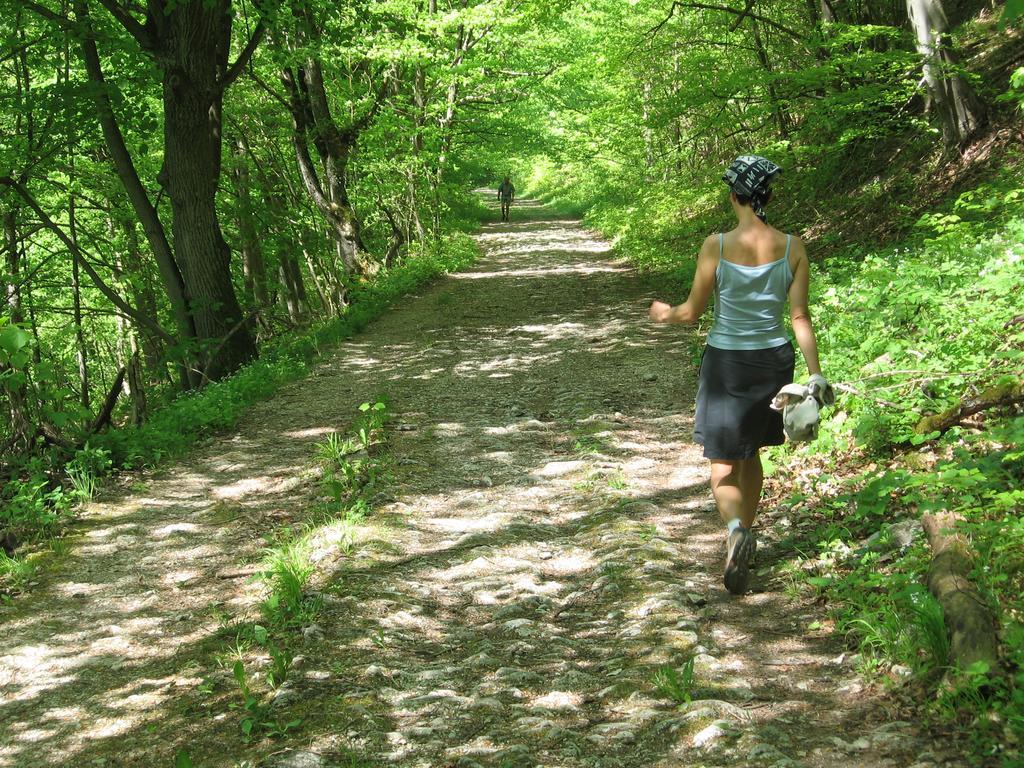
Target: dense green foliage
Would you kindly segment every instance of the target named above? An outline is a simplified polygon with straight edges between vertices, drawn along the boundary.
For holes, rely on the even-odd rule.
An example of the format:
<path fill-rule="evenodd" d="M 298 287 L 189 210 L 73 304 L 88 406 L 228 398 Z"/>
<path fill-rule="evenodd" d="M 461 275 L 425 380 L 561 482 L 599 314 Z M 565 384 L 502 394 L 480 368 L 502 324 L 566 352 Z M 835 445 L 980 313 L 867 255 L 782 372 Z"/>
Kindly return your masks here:
<path fill-rule="evenodd" d="M 154 2 L 144 8 L 113 3 L 8 0 L 0 4 L 0 281 L 4 302 L 0 309 L 0 486 L 0 531 L 23 539 L 48 530 L 81 493 L 61 468 L 80 454 L 131 467 L 180 451 L 190 440 L 231 423 L 246 405 L 302 371 L 318 345 L 361 327 L 392 295 L 427 275 L 463 263 L 469 244 L 450 235 L 476 225 L 483 213 L 471 189 L 499 175 L 501 108 L 480 108 L 502 92 L 491 71 L 528 69 L 522 39 L 554 9 L 531 5 L 395 2 L 341 6 L 310 3 Z M 230 51 L 214 38 L 231 30 Z"/>
<path fill-rule="evenodd" d="M 1024 221 L 1013 217 L 1001 224 L 954 220 L 954 213 L 923 220 L 930 232 L 916 243 L 854 260 L 837 256 L 825 261 L 814 294 L 821 319 L 819 337 L 827 371 L 841 387 L 840 402 L 814 445 L 797 450 L 787 447 L 774 451 L 772 463 L 783 498 L 780 507 L 793 528 L 789 542 L 800 553 L 783 568 L 796 587 L 828 596 L 838 630 L 859 649 L 863 670 L 884 678 L 891 669 L 908 670 L 915 695 L 928 702 L 927 713 L 937 724 L 958 726 L 973 755 L 1015 763 L 1024 734 L 1024 602 L 1021 598 L 1021 511 L 1024 504 L 1024 423 L 1011 412 L 993 411 L 942 434 L 917 429 L 924 413 L 942 412 L 965 397 L 1008 382 L 1019 383 L 1024 355 L 1024 327 L 1005 324 L 1024 308 Z M 952 686 L 943 683 L 949 645 L 940 608 L 923 586 L 931 555 L 916 523 L 922 513 L 948 511 L 959 515 L 978 554 L 974 576 L 1002 630 L 1007 670 L 975 670 Z M 989 194 L 960 196 L 960 208 L 977 198 L 997 200 Z"/>

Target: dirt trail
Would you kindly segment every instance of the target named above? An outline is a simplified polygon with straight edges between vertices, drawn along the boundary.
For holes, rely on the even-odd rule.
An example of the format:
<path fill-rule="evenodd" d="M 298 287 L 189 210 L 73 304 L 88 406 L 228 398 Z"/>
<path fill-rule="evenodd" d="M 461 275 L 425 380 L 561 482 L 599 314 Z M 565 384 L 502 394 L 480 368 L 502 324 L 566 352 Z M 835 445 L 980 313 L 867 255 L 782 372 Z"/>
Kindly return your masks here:
<path fill-rule="evenodd" d="M 646 323 L 647 289 L 635 273 L 609 255 L 608 246 L 571 221 L 528 220 L 518 205 L 519 221 L 484 228 L 480 262 L 397 306 L 363 334 L 329 353 L 314 374 L 253 409 L 233 435 L 214 440 L 164 472 L 92 506 L 66 554 L 33 592 L 0 610 L 0 766 L 165 766 L 184 744 L 198 765 L 361 766 L 897 766 L 941 764 L 912 725 L 888 722 L 877 696 L 855 677 L 839 639 L 807 627 L 823 618 L 820 607 L 787 597 L 784 582 L 763 571 L 744 600 L 730 597 L 719 582 L 725 535 L 711 504 L 704 463 L 690 438 L 696 355 L 690 333 Z M 317 491 L 306 473 L 322 435 L 347 428 L 359 403 L 386 392 L 392 412 L 390 497 L 366 523 L 353 547 L 319 550 L 316 583 L 325 607 L 304 641 L 296 671 L 277 701 L 282 719 L 304 719 L 288 739 L 243 743 L 228 670 L 215 662 L 226 654 L 224 626 L 248 613 L 260 597 L 259 585 L 230 571 L 257 559 L 265 533 L 305 514 Z M 680 707 L 654 689 L 654 674 L 695 657 L 694 702 Z M 770 530 L 762 538 L 761 564 L 773 560 Z"/>

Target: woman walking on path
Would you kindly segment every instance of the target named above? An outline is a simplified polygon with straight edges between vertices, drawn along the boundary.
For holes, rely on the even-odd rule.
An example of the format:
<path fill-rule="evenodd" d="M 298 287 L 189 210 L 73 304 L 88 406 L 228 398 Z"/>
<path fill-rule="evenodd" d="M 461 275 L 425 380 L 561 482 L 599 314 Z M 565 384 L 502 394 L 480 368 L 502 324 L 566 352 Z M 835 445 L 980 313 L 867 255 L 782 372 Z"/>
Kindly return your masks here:
<path fill-rule="evenodd" d="M 821 374 L 816 341 L 808 307 L 809 266 L 805 248 L 800 240 L 768 225 L 764 209 L 772 195 L 771 181 L 782 169 L 763 157 L 747 155 L 736 158 L 722 178 L 730 186 L 730 199 L 738 224 L 733 230 L 707 237 L 700 251 L 688 301 L 676 307 L 654 300 L 648 316 L 655 322 L 693 324 L 703 315 L 711 293 L 715 293 L 714 320 L 701 361 L 695 417 L 695 437 L 711 464 L 711 485 L 717 507 L 728 528 L 724 583 L 732 594 L 743 594 L 748 586 L 749 560 L 757 547 L 752 530 L 764 482 L 759 448 L 784 443 L 783 417 L 769 406 L 781 387 L 793 382 L 794 350 L 783 325 L 782 311 L 788 297 L 793 331 L 811 376 L 808 387 L 824 390 L 827 385 Z"/>

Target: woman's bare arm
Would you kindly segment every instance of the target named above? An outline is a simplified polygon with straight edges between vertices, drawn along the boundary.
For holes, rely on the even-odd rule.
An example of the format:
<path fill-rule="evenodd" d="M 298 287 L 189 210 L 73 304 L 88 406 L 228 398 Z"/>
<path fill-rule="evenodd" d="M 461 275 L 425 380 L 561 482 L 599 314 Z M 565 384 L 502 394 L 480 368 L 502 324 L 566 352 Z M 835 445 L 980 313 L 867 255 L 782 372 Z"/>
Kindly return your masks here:
<path fill-rule="evenodd" d="M 649 311 L 649 316 L 652 321 L 659 323 L 671 323 L 692 324 L 697 322 L 706 309 L 711 294 L 714 289 L 718 257 L 717 236 L 710 236 L 705 241 L 698 256 L 694 279 L 689 296 L 685 303 L 674 307 L 664 302 L 654 300 Z"/>
<path fill-rule="evenodd" d="M 821 373 L 817 344 L 808 304 L 809 282 L 809 263 L 803 243 L 799 238 L 793 238 L 793 244 L 798 260 L 792 283 L 789 290 L 789 297 L 791 321 L 796 340 L 805 360 L 810 375 Z"/>

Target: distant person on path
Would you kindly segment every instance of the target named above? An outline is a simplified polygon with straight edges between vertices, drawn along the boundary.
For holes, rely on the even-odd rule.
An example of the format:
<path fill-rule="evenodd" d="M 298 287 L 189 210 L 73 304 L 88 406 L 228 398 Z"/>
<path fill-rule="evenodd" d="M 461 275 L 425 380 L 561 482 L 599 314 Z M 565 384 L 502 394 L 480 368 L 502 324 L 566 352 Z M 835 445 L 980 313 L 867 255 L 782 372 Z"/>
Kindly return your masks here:
<path fill-rule="evenodd" d="M 718 510 L 727 526 L 724 584 L 732 594 L 743 594 L 747 588 L 750 558 L 756 549 L 753 527 L 762 490 L 763 474 L 759 451 L 762 447 L 784 443 L 783 416 L 768 406 L 781 387 L 793 381 L 795 351 L 782 322 L 782 311 L 788 297 L 793 331 L 811 376 L 807 387 L 824 392 L 828 385 L 821 373 L 817 345 L 808 307 L 809 263 L 802 240 L 768 226 L 764 209 L 772 197 L 771 181 L 782 169 L 763 157 L 747 155 L 735 159 L 722 178 L 730 187 L 729 198 L 738 223 L 734 230 L 707 237 L 698 256 L 694 280 L 686 303 L 674 307 L 657 300 L 650 305 L 649 318 L 658 323 L 696 323 L 705 310 L 711 294 L 715 294 L 714 320 L 700 364 L 694 435 L 711 465 L 711 485 Z"/>
<path fill-rule="evenodd" d="M 515 188 L 510 179 L 510 175 L 506 175 L 498 188 L 498 195 L 501 205 L 501 209 L 502 221 L 509 221 L 510 208 L 515 196 Z"/>

